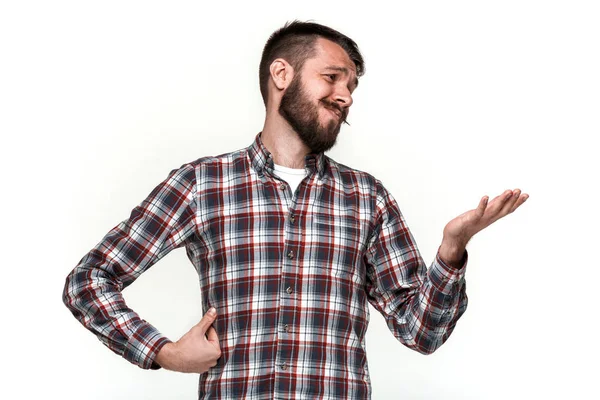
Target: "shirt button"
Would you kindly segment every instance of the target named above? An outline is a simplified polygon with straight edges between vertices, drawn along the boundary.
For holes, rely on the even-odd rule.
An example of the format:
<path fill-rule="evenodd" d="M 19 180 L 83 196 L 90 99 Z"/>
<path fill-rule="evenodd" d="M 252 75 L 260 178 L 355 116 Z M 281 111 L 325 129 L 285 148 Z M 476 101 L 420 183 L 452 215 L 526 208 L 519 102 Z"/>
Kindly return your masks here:
<path fill-rule="evenodd" d="M 295 215 L 293 214 L 291 214 L 289 218 L 291 223 L 293 223 L 291 224 L 295 223 Z"/>
<path fill-rule="evenodd" d="M 287 370 L 287 363 L 283 363 L 281 366 L 281 367 L 283 370 Z"/>
<path fill-rule="evenodd" d="M 290 325 L 286 324 L 284 326 L 284 331 L 287 333 L 289 333 L 290 329 L 289 330 L 289 326 Z"/>
<path fill-rule="evenodd" d="M 293 259 L 294 257 L 294 252 L 291 250 L 290 250 L 287 255 L 287 256 L 289 259 Z"/>
<path fill-rule="evenodd" d="M 288 287 L 286 290 L 286 291 L 288 294 L 292 294 L 293 291 L 291 287 Z"/>
<path fill-rule="evenodd" d="M 286 186 L 285 184 L 281 184 L 280 187 L 281 190 L 284 191 L 286 190 Z"/>

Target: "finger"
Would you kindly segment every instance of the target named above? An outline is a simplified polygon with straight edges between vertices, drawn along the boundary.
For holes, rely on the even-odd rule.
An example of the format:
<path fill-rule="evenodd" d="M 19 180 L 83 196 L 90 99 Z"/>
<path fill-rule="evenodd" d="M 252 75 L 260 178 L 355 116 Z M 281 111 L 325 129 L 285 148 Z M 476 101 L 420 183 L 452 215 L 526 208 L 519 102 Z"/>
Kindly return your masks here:
<path fill-rule="evenodd" d="M 478 204 L 477 210 L 480 215 L 483 215 L 485 211 L 488 204 L 489 198 L 488 196 L 484 196 L 480 201 L 479 206 Z"/>
<path fill-rule="evenodd" d="M 205 334 L 216 318 L 216 310 L 212 306 L 196 326 L 200 328 L 202 334 Z"/>
<path fill-rule="evenodd" d="M 214 327 L 211 326 L 208 330 L 207 333 L 207 339 L 212 342 L 215 342 L 218 346 L 219 342 L 219 338 L 216 331 Z"/>
<path fill-rule="evenodd" d="M 488 207 L 488 212 L 491 218 L 495 218 L 501 211 L 507 201 L 511 199 L 512 195 L 512 190 L 506 190 L 500 195 L 494 198 L 490 203 Z"/>
<path fill-rule="evenodd" d="M 515 189 L 512 193 L 511 197 L 507 200 L 502 209 L 500 215 L 504 216 L 510 213 L 513 207 L 518 200 L 521 193 L 521 189 Z"/>
<path fill-rule="evenodd" d="M 524 193 L 520 195 L 518 199 L 513 206 L 510 212 L 512 213 L 513 212 L 523 204 L 529 197 L 529 195 L 525 193 Z"/>
<path fill-rule="evenodd" d="M 489 202 L 489 205 L 492 206 L 497 207 L 499 203 L 503 203 L 511 197 L 512 191 L 510 190 L 506 190 L 501 194 L 497 196 Z"/>

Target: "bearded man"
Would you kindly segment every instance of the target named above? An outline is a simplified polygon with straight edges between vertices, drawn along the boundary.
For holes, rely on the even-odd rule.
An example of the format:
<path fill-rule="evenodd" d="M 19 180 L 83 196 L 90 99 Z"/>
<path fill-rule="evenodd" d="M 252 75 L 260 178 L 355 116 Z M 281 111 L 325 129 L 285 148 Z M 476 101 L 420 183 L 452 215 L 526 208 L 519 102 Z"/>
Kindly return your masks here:
<path fill-rule="evenodd" d="M 383 315 L 391 332 L 402 344 L 426 355 L 433 352 L 446 341 L 467 306 L 465 275 L 467 260 L 466 245 L 473 235 L 520 207 L 528 196 L 519 190 L 508 190 L 491 201 L 484 195 L 478 206 L 447 223 L 442 242 L 432 264 L 427 269 L 395 200 L 377 178 L 340 164 L 323 154 L 333 146 L 351 107 L 353 94 L 364 71 L 363 58 L 354 40 L 324 25 L 294 21 L 273 33 L 265 46 L 259 70 L 260 86 L 266 108 L 265 125 L 248 148 L 219 156 L 201 158 L 172 171 L 125 220 L 109 232 L 97 246 L 85 255 L 67 278 L 63 298 L 72 313 L 110 349 L 142 368 L 199 373 L 199 399 L 371 398 L 371 388 L 367 365 L 365 335 L 369 318 L 368 303 Z M 199 275 L 204 316 L 199 323 L 177 341 L 171 341 L 126 305 L 120 292 L 171 250 L 183 246 Z"/>

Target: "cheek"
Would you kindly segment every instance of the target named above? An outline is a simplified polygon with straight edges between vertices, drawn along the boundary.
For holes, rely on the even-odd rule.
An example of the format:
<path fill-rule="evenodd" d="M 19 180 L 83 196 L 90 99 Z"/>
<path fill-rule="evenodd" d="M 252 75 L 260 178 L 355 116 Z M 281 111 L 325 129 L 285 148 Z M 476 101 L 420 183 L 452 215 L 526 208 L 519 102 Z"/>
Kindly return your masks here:
<path fill-rule="evenodd" d="M 314 99 L 317 101 L 328 97 L 332 95 L 333 91 L 331 86 L 326 81 L 321 80 L 310 83 L 310 85 L 306 85 L 305 90 L 310 99 Z"/>

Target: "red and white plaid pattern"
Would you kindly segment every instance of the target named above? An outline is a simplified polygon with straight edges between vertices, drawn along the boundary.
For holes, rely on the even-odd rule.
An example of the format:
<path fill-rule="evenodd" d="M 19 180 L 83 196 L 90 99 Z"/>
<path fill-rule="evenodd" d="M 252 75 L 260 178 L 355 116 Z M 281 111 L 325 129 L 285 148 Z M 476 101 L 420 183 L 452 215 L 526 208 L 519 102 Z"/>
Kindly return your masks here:
<path fill-rule="evenodd" d="M 199 398 L 233 399 L 303 399 L 324 398 L 357 399 L 370 398 L 371 390 L 365 350 L 365 334 L 369 319 L 368 301 L 384 316 L 391 332 L 406 346 L 423 353 L 431 353 L 447 339 L 467 305 L 463 267 L 458 270 L 447 265 L 438 256 L 427 270 L 396 202 L 379 181 L 368 174 L 348 168 L 321 154 L 306 156 L 307 176 L 295 192 L 274 174 L 272 158 L 258 136 L 249 148 L 220 156 L 203 158 L 175 170 L 120 224 L 112 230 L 80 262 L 67 278 L 63 300 L 75 316 L 113 351 L 143 368 L 159 368 L 153 361 L 161 347 L 170 340 L 126 306 L 120 291 L 173 249 L 184 246 L 200 277 L 203 312 L 213 306 L 219 311 L 215 326 L 223 353 L 216 367 L 200 376 Z"/>

